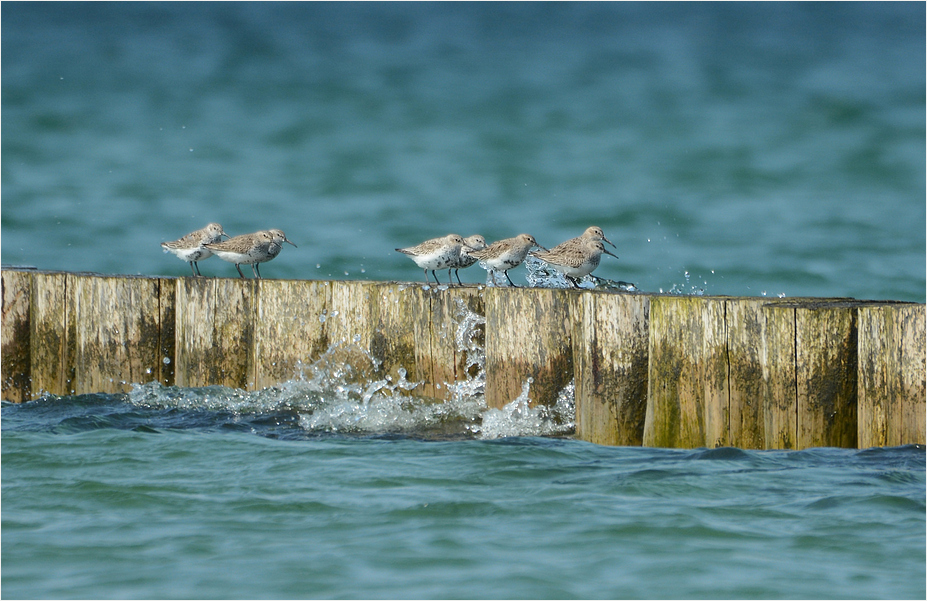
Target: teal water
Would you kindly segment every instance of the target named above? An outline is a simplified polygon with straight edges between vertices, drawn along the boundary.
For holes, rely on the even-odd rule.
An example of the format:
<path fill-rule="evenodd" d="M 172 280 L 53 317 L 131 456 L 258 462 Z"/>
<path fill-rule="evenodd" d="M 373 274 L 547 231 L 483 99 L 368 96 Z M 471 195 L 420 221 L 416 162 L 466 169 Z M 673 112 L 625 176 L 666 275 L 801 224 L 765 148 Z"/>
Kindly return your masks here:
<path fill-rule="evenodd" d="M 92 395 L 3 406 L 3 597 L 20 598 L 920 598 L 925 596 L 925 456 L 923 446 L 865 450 L 819 449 L 803 451 L 680 450 L 604 447 L 562 438 L 450 436 L 427 438 L 397 434 L 343 434 L 302 428 L 288 410 L 254 413 L 142 406 L 120 396 Z"/>
<path fill-rule="evenodd" d="M 497 240 L 527 231 L 547 248 L 598 224 L 617 245 L 618 261 L 607 256 L 596 274 L 650 291 L 743 295 L 840 296 L 925 302 L 925 292 L 925 9 L 922 3 L 679 4 L 587 3 L 542 4 L 112 3 L 8 3 L 2 10 L 2 262 L 51 269 L 156 275 L 189 275 L 189 267 L 158 246 L 215 220 L 232 235 L 279 226 L 295 244 L 261 271 L 268 278 L 419 280 L 422 274 L 396 249 L 451 232 Z M 237 276 L 234 267 L 213 257 L 202 264 L 205 275 Z M 472 283 L 486 279 L 476 266 L 461 275 Z M 522 267 L 511 274 L 517 283 L 526 283 Z"/>
<path fill-rule="evenodd" d="M 1 262 L 55 270 L 182 276 L 190 269 L 158 245 L 216 220 L 232 235 L 278 226 L 296 243 L 261 270 L 269 278 L 420 280 L 422 271 L 393 249 L 452 232 L 495 240 L 527 231 L 548 247 L 598 224 L 618 247 L 595 274 L 650 292 L 925 300 L 925 7 L 923 3 L 734 4 L 534 3 L 2 3 Z M 339 379 L 336 364 L 260 391 L 164 388 L 142 381 L 129 394 L 52 398 L 2 409 L 2 596 L 11 598 L 362 597 L 528 598 L 554 597 L 925 598 L 925 464 L 923 447 L 784 452 L 603 448 L 572 440 L 572 392 L 548 412 L 528 406 L 529 389 L 502 411 L 485 409 L 477 380 L 456 391 L 453 402 L 439 407 L 405 393 L 402 382 Z M 207 276 L 236 277 L 234 267 L 213 257 L 199 266 Z M 367 375 L 367 357 L 352 354 L 341 366 Z M 486 281 L 475 266 L 460 273 L 465 282 Z M 518 285 L 533 281 L 524 267 L 511 272 Z"/>

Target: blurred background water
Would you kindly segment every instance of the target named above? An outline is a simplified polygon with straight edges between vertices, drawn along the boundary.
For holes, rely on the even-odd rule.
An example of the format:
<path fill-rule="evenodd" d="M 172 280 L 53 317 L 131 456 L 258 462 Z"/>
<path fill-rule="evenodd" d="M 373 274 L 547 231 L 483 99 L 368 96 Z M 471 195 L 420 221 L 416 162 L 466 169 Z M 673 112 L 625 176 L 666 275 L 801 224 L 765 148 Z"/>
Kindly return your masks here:
<path fill-rule="evenodd" d="M 497 239 L 527 231 L 548 247 L 598 224 L 618 247 L 619 261 L 606 257 L 596 274 L 654 292 L 836 296 L 925 302 L 925 5 L 921 3 L 594 3 L 3 3 L 2 15 L 2 262 L 44 269 L 185 276 L 190 268 L 158 246 L 215 220 L 232 235 L 278 226 L 296 243 L 263 269 L 264 277 L 421 280 L 421 270 L 394 249 L 451 232 Z M 925 598 L 925 458 L 923 446 L 862 450 L 753 451 L 604 448 L 570 439 L 563 423 L 544 419 L 519 397 L 504 411 L 485 409 L 477 380 L 459 402 L 436 406 L 368 381 L 342 382 L 336 364 L 262 391 L 167 388 L 143 382 L 128 394 L 48 397 L 18 406 L 2 404 L 2 596 L 13 598 L 300 598 Z M 203 274 L 237 278 L 233 266 L 213 258 L 200 264 Z M 476 266 L 460 274 L 464 281 L 485 281 Z"/>
<path fill-rule="evenodd" d="M 606 257 L 596 274 L 635 283 L 644 291 L 806 295 L 925 301 L 925 9 L 922 3 L 784 4 L 640 4 L 610 3 L 520 4 L 135 3 L 8 3 L 2 7 L 2 262 L 52 269 L 159 275 L 188 275 L 189 268 L 158 246 L 215 220 L 232 234 L 281 227 L 295 243 L 263 271 L 266 277 L 419 280 L 422 272 L 394 249 L 449 232 L 499 239 L 528 231 L 548 248 L 595 223 L 618 245 L 619 262 Z M 204 274 L 237 277 L 233 267 L 214 258 L 202 264 Z M 475 266 L 462 277 L 479 283 L 486 278 Z M 523 267 L 512 275 L 523 284 Z"/>
<path fill-rule="evenodd" d="M 921 599 L 925 594 L 925 458 L 923 445 L 880 449 L 815 449 L 800 451 L 685 450 L 598 446 L 570 439 L 529 437 L 429 439 L 386 432 L 362 435 L 299 427 L 295 407 L 259 408 L 260 402 L 215 389 L 184 392 L 172 402 L 150 390 L 134 390 L 128 397 L 89 395 L 3 407 L 3 598 L 610 598 L 850 598 Z"/>

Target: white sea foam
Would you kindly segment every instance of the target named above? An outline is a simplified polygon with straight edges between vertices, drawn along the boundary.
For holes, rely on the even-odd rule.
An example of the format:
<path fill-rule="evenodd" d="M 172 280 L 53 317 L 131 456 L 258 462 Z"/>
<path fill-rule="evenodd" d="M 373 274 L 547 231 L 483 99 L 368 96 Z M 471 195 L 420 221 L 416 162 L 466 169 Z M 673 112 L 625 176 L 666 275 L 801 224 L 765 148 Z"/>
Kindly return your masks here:
<path fill-rule="evenodd" d="M 543 288 L 574 288 L 573 284 L 567 280 L 563 274 L 536 257 L 530 255 L 526 258 L 525 265 L 528 271 L 527 278 L 530 287 Z M 633 284 L 628 282 L 610 280 L 589 274 L 579 279 L 578 286 L 582 289 L 600 289 L 630 291 L 636 291 L 640 290 Z"/>
<path fill-rule="evenodd" d="M 482 343 L 485 319 L 469 309 L 463 301 L 458 299 L 454 319 L 454 336 L 457 352 L 465 357 L 467 379 L 442 385 L 449 393 L 448 400 L 442 401 L 415 394 L 421 383 L 408 380 L 405 369 L 396 370 L 396 377 L 382 372 L 380 364 L 368 351 L 353 343 L 335 343 L 316 361 L 310 364 L 299 364 L 293 378 L 276 386 L 250 391 L 222 386 L 194 387 L 164 386 L 156 382 L 135 386 L 128 396 L 133 404 L 150 408 L 220 411 L 241 415 L 281 412 L 296 413 L 299 427 L 312 432 L 367 434 L 397 433 L 425 437 L 476 436 L 489 439 L 510 436 L 543 436 L 569 434 L 574 428 L 573 384 L 567 385 L 553 406 L 532 405 L 529 396 L 531 379 L 525 383 L 521 394 L 502 409 L 488 409 L 485 400 L 485 353 Z"/>

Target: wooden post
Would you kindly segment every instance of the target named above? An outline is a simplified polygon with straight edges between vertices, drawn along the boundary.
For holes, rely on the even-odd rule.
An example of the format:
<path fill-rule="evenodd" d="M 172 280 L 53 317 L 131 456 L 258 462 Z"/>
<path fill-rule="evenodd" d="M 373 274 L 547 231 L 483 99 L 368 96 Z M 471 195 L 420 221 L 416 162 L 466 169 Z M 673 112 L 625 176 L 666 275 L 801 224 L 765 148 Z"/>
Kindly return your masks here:
<path fill-rule="evenodd" d="M 301 365 L 309 365 L 320 357 L 329 346 L 326 325 L 331 289 L 327 282 L 299 280 L 282 280 L 262 279 L 256 280 L 257 292 L 256 320 L 254 326 L 254 338 L 253 361 L 255 368 L 254 387 L 259 388 L 271 386 L 297 378 Z"/>
<path fill-rule="evenodd" d="M 371 314 L 370 318 L 372 329 L 370 343 L 370 352 L 380 364 L 380 373 L 392 382 L 398 381 L 400 368 L 405 371 L 407 381 L 416 381 L 416 361 L 415 316 L 421 311 L 420 298 L 412 285 L 391 282 L 375 286 L 371 291 Z"/>
<path fill-rule="evenodd" d="M 857 448 L 857 349 L 856 308 L 852 304 L 840 303 L 821 305 L 813 303 L 796 309 L 796 362 L 798 405 L 798 448 L 830 446 L 848 448 Z"/>
<path fill-rule="evenodd" d="M 330 343 L 346 345 L 355 345 L 360 348 L 369 350 L 372 332 L 370 321 L 370 295 L 377 285 L 377 282 L 369 282 L 331 281 L 326 283 L 331 289 L 331 303 L 325 323 Z"/>
<path fill-rule="evenodd" d="M 2 320 L 3 326 L 0 330 L 2 338 L 2 349 L 0 353 L 2 357 L 2 375 L 0 379 L 2 386 L 2 398 L 11 402 L 22 402 L 31 399 L 30 356 L 30 310 L 33 272 L 14 270 L 3 270 L 2 275 Z"/>
<path fill-rule="evenodd" d="M 192 278 L 177 279 L 176 304 L 176 325 L 177 345 L 175 375 L 176 385 L 190 387 L 220 385 L 245 389 L 253 388 L 256 377 L 253 360 L 257 280 L 251 280 Z"/>
<path fill-rule="evenodd" d="M 422 394 L 429 397 L 446 400 L 451 397 L 447 386 L 466 379 L 466 353 L 457 349 L 456 335 L 459 324 L 458 318 L 459 304 L 476 313 L 483 313 L 483 303 L 479 286 L 431 287 L 427 290 L 417 285 L 418 310 L 414 318 L 415 348 L 418 378 L 424 381 Z"/>
<path fill-rule="evenodd" d="M 433 323 L 433 309 L 434 297 L 438 290 L 433 286 L 423 286 L 419 284 L 410 284 L 412 287 L 409 307 L 412 311 L 411 316 L 413 331 L 413 343 L 415 359 L 414 381 L 422 383 L 414 392 L 418 395 L 436 399 L 444 397 L 445 391 L 436 378 L 440 377 L 436 372 L 444 371 L 440 368 L 436 370 L 435 362 L 439 354 L 433 347 L 434 340 Z"/>
<path fill-rule="evenodd" d="M 925 305 L 891 303 L 860 307 L 859 312 L 858 382 L 859 390 L 858 443 L 860 448 L 909 444 L 925 444 L 925 319 Z"/>
<path fill-rule="evenodd" d="M 651 299 L 649 393 L 643 442 L 645 446 L 693 448 L 702 446 L 718 447 L 729 445 L 729 402 L 728 351 L 725 327 L 725 301 L 717 298 L 670 296 L 655 296 Z"/>
<path fill-rule="evenodd" d="M 70 383 L 73 377 L 73 355 L 68 334 L 69 324 L 69 308 L 67 283 L 69 274 L 37 272 L 33 275 L 31 297 L 32 301 L 30 325 L 30 371 L 32 383 L 31 398 L 37 398 L 46 393 L 61 395 L 67 395 L 75 393 Z"/>
<path fill-rule="evenodd" d="M 783 305 L 764 305 L 763 312 L 761 347 L 762 357 L 761 361 L 763 378 L 762 391 L 765 449 L 798 449 L 798 401 L 796 371 L 796 310 L 794 306 Z"/>
<path fill-rule="evenodd" d="M 778 303 L 776 299 L 754 298 L 731 298 L 726 300 L 726 322 L 729 364 L 730 428 L 730 446 L 747 449 L 767 449 L 767 410 L 771 409 L 765 401 L 767 377 L 764 373 L 767 366 L 775 365 L 775 353 L 768 353 L 769 348 L 765 343 L 767 332 L 767 307 Z M 786 357 L 791 361 L 795 358 L 790 344 Z M 773 429 L 778 428 L 778 421 L 774 420 Z M 793 336 L 793 327 L 788 335 Z"/>
<path fill-rule="evenodd" d="M 775 299 L 660 296 L 572 290 L 426 286 L 411 283 L 349 282 L 132 277 L 2 270 L 3 399 L 21 402 L 47 393 L 122 392 L 131 384 L 153 380 L 185 387 L 223 385 L 246 389 L 274 385 L 298 376 L 299 368 L 324 356 L 336 366 L 350 365 L 358 382 L 398 378 L 400 369 L 424 385 L 410 394 L 448 399 L 447 384 L 467 379 L 467 350 L 458 347 L 457 335 L 463 309 L 486 317 L 482 330 L 487 406 L 500 408 L 517 397 L 530 377 L 532 404 L 550 404 L 572 379 L 575 383 L 577 437 L 606 444 L 688 447 L 730 445 L 746 448 L 844 447 L 925 444 L 925 309 L 923 304 L 855 301 L 851 299 Z"/>
<path fill-rule="evenodd" d="M 175 382 L 176 356 L 176 293 L 177 287 L 176 278 L 158 278 L 159 320 L 160 326 L 158 348 L 158 371 L 156 379 L 164 386 L 173 386 Z"/>
<path fill-rule="evenodd" d="M 149 382 L 158 378 L 160 362 L 159 283 L 157 279 L 139 277 L 84 275 L 74 275 L 68 277 L 69 295 L 73 300 L 67 312 L 73 318 L 74 346 L 75 350 L 74 373 L 71 389 L 78 394 L 91 393 L 116 393 L 129 391 L 133 383 Z"/>
<path fill-rule="evenodd" d="M 574 291 L 559 289 L 516 289 L 490 286 L 483 291 L 486 315 L 486 378 L 485 393 L 487 406 L 500 409 L 518 397 L 525 382 L 531 377 L 530 396 L 533 405 L 555 403 L 559 392 L 573 379 L 571 295 Z"/>
<path fill-rule="evenodd" d="M 857 335 L 856 322 L 857 302 L 848 299 L 816 300 L 806 299 L 767 306 L 764 341 L 764 390 L 766 448 L 789 448 L 800 449 L 819 446 L 856 447 L 857 435 Z"/>
<path fill-rule="evenodd" d="M 575 387 L 576 436 L 583 440 L 599 444 L 631 446 L 641 446 L 643 441 L 648 389 L 649 325 L 650 297 L 643 295 L 584 292 L 577 295 L 573 350 Z"/>

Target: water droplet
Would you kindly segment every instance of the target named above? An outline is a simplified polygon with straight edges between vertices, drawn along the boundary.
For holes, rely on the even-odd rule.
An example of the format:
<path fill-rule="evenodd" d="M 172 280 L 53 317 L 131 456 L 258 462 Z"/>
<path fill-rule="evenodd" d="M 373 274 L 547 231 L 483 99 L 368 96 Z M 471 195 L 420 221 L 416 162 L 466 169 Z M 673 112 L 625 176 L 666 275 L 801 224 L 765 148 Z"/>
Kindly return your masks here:
<path fill-rule="evenodd" d="M 164 357 L 162 361 L 164 365 L 168 365 L 171 363 L 171 359 L 168 357 Z"/>

